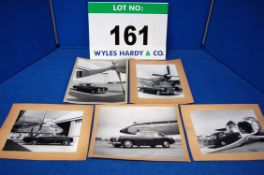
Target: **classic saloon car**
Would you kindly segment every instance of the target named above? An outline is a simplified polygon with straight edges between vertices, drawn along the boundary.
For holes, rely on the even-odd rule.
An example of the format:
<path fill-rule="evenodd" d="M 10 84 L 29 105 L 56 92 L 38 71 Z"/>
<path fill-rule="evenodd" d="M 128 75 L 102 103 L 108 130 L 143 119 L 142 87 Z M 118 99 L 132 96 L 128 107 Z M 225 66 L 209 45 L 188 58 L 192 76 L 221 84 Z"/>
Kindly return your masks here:
<path fill-rule="evenodd" d="M 140 86 L 139 91 L 146 93 L 149 93 L 159 95 L 174 95 L 176 93 L 175 88 L 167 88 L 169 87 L 164 88 L 160 87 L 161 88 L 155 87 L 156 88 L 152 87 L 141 87 Z"/>
<path fill-rule="evenodd" d="M 105 92 L 109 89 L 105 87 L 101 87 L 93 86 L 89 83 L 82 83 L 78 85 L 75 85 L 73 86 L 73 90 L 87 93 L 98 94 L 102 94 L 107 93 Z"/>
<path fill-rule="evenodd" d="M 140 131 L 135 135 L 133 135 L 121 136 L 117 138 L 110 138 L 110 144 L 111 144 L 115 147 L 119 147 L 123 146 L 125 148 L 131 148 L 135 145 L 136 146 L 149 146 L 153 148 L 158 145 L 162 145 L 165 148 L 169 148 L 171 144 L 175 143 L 174 139 L 169 137 L 168 137 L 162 133 L 151 131 Z"/>
<path fill-rule="evenodd" d="M 24 143 L 33 145 L 40 144 L 61 144 L 66 146 L 70 145 L 71 142 L 73 142 L 73 138 L 71 137 L 55 135 L 50 133 L 46 133 L 44 134 L 40 133 L 38 134 L 32 134 L 27 137 L 24 137 L 23 140 Z"/>
<path fill-rule="evenodd" d="M 211 147 L 216 148 L 225 146 L 233 143 L 240 139 L 241 137 L 240 133 L 236 132 L 233 133 L 229 132 L 216 132 L 207 137 L 204 141 L 204 145 L 208 147 Z"/>

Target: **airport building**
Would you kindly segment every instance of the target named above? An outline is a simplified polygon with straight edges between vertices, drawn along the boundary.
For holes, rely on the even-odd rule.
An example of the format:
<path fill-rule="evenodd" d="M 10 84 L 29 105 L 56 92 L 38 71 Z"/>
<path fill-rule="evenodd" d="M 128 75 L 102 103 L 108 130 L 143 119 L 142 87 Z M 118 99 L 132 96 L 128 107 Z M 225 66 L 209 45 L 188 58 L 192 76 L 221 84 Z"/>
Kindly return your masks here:
<path fill-rule="evenodd" d="M 74 142 L 78 141 L 79 136 L 81 128 L 82 118 L 82 114 L 79 113 L 81 112 L 72 112 L 65 115 L 53 121 L 52 122 L 56 124 L 63 129 L 63 133 L 60 133 L 67 136 L 72 137 L 74 138 Z"/>

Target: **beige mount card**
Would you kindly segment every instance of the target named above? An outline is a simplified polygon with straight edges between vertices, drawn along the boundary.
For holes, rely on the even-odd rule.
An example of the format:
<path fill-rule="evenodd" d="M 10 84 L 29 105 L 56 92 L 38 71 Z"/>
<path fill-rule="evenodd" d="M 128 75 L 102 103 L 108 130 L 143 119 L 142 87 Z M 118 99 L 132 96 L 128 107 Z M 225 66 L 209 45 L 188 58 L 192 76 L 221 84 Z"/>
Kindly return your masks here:
<path fill-rule="evenodd" d="M 185 104 L 194 102 L 190 88 L 186 77 L 182 63 L 180 59 L 163 61 L 143 61 L 139 60 L 131 59 L 130 64 L 130 99 L 131 103 L 138 103 L 155 104 L 153 103 L 162 104 Z"/>
<path fill-rule="evenodd" d="M 225 160 L 264 160 L 264 119 L 262 114 L 258 105 L 254 104 L 227 104 L 225 105 L 182 105 L 181 107 L 182 115 L 187 134 L 190 147 L 194 160 L 202 161 Z"/>
<path fill-rule="evenodd" d="M 160 105 L 102 105 L 96 106 L 96 110 L 95 114 L 93 132 L 89 153 L 89 157 L 118 159 L 137 160 L 160 161 L 189 161 L 189 158 L 184 135 L 179 112 L 177 105 Z"/>
<path fill-rule="evenodd" d="M 0 136 L 0 158 L 20 159 L 39 160 L 85 160 L 87 156 L 88 146 L 93 110 L 93 106 L 67 105 L 35 104 L 14 104 L 11 109 L 1 129 Z"/>

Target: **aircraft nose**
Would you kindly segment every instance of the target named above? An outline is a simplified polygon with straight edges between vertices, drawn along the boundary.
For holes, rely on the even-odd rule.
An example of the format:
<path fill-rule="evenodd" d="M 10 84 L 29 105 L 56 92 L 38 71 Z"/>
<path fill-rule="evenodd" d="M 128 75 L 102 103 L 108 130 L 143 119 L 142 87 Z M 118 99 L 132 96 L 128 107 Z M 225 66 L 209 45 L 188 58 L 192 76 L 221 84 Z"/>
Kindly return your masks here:
<path fill-rule="evenodd" d="M 129 134 L 128 129 L 129 128 L 123 128 L 125 129 L 121 129 L 120 132 L 122 133 Z"/>

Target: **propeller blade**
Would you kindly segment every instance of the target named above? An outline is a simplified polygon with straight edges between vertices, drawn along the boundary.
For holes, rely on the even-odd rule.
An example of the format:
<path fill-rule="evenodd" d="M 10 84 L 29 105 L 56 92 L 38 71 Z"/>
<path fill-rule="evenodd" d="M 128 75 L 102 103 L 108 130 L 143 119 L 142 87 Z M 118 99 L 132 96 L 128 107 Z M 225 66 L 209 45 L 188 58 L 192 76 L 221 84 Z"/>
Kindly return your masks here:
<path fill-rule="evenodd" d="M 123 93 L 125 93 L 125 89 L 124 89 L 121 77 L 121 73 L 120 72 L 116 70 L 116 72 L 120 81 L 120 82 L 122 89 Z"/>
<path fill-rule="evenodd" d="M 41 123 L 40 122 L 39 128 L 37 132 L 39 132 L 41 130 L 44 123 L 45 117 L 46 117 L 46 113 L 45 113 Z"/>
<path fill-rule="evenodd" d="M 169 65 L 167 65 L 167 74 L 170 75 L 171 73 Z"/>

